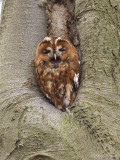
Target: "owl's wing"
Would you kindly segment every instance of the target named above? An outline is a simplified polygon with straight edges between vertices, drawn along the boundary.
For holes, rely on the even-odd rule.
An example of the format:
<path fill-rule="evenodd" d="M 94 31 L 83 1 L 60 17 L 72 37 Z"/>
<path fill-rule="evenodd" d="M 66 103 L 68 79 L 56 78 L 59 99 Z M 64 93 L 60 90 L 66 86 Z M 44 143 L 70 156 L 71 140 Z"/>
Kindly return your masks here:
<path fill-rule="evenodd" d="M 76 91 L 77 91 L 79 87 L 80 77 L 80 73 L 75 73 L 73 79 L 74 86 Z"/>
<path fill-rule="evenodd" d="M 71 72 L 71 79 L 73 83 L 75 90 L 76 92 L 78 90 L 80 82 L 80 77 L 81 71 L 80 62 L 77 58 L 76 62 L 74 59 L 71 64 L 72 69 Z"/>

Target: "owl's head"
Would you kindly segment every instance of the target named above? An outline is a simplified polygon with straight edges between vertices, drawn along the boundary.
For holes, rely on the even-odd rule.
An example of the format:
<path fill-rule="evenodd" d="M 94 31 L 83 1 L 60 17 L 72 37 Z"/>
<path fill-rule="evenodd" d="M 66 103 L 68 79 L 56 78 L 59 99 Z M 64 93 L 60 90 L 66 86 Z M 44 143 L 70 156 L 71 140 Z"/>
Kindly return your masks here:
<path fill-rule="evenodd" d="M 76 52 L 77 52 L 73 45 L 67 40 L 59 37 L 58 38 L 46 37 L 45 37 L 42 42 L 40 42 L 37 49 L 35 58 L 36 60 L 36 65 L 44 62 L 45 63 L 46 63 L 50 65 L 56 65 L 56 66 L 63 62 L 67 60 L 67 61 L 71 60 L 76 56 Z"/>

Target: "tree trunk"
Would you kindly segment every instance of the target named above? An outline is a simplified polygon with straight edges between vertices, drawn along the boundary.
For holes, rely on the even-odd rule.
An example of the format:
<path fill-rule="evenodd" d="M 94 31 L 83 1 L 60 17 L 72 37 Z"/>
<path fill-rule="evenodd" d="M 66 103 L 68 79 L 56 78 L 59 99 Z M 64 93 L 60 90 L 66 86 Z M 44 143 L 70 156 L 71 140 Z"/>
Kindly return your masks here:
<path fill-rule="evenodd" d="M 3 4 L 2 17 L 0 29 L 0 122 L 0 160 L 35 160 L 39 159 L 44 160 L 120 160 L 120 122 L 119 118 L 120 96 L 120 35 L 119 37 L 120 29 L 120 8 L 118 0 L 94 1 L 76 0 L 76 12 L 77 26 L 80 42 L 80 51 L 82 55 L 82 72 L 80 88 L 72 110 L 73 114 L 73 117 L 56 109 L 41 93 L 37 84 L 35 76 L 35 70 L 32 64 L 37 45 L 46 35 L 46 20 L 45 7 L 42 0 L 28 0 L 30 1 L 23 0 L 19 1 L 13 0 L 3 0 Z M 37 5 L 41 3 L 40 7 Z"/>

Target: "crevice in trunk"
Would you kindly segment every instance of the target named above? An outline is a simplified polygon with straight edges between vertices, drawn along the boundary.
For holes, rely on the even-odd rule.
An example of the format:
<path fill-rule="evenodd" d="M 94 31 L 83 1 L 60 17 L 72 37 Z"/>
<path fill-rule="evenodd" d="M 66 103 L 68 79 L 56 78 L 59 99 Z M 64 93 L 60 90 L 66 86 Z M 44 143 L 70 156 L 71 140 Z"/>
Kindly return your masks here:
<path fill-rule="evenodd" d="M 79 44 L 79 42 L 76 29 L 75 12 L 75 1 L 73 0 L 50 0 L 52 1 L 48 1 L 46 5 L 46 9 L 47 23 L 47 32 L 48 36 L 57 37 L 61 37 L 65 38 L 69 40 L 74 44 L 72 45 L 78 46 Z"/>

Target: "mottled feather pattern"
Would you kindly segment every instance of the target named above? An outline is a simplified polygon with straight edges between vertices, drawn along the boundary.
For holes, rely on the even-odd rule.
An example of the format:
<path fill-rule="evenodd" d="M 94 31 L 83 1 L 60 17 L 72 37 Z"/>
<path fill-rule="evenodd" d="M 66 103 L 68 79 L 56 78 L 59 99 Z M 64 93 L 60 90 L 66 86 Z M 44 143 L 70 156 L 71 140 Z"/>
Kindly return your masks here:
<path fill-rule="evenodd" d="M 81 72 L 79 56 L 75 48 L 68 40 L 58 37 L 59 38 L 45 37 L 42 42 L 38 45 L 35 56 L 36 77 L 41 90 L 46 97 L 55 104 L 55 106 L 59 109 L 65 110 L 66 108 L 72 104 L 74 100 L 76 95 L 76 91 L 77 91 L 79 87 L 80 77 L 80 70 Z"/>

